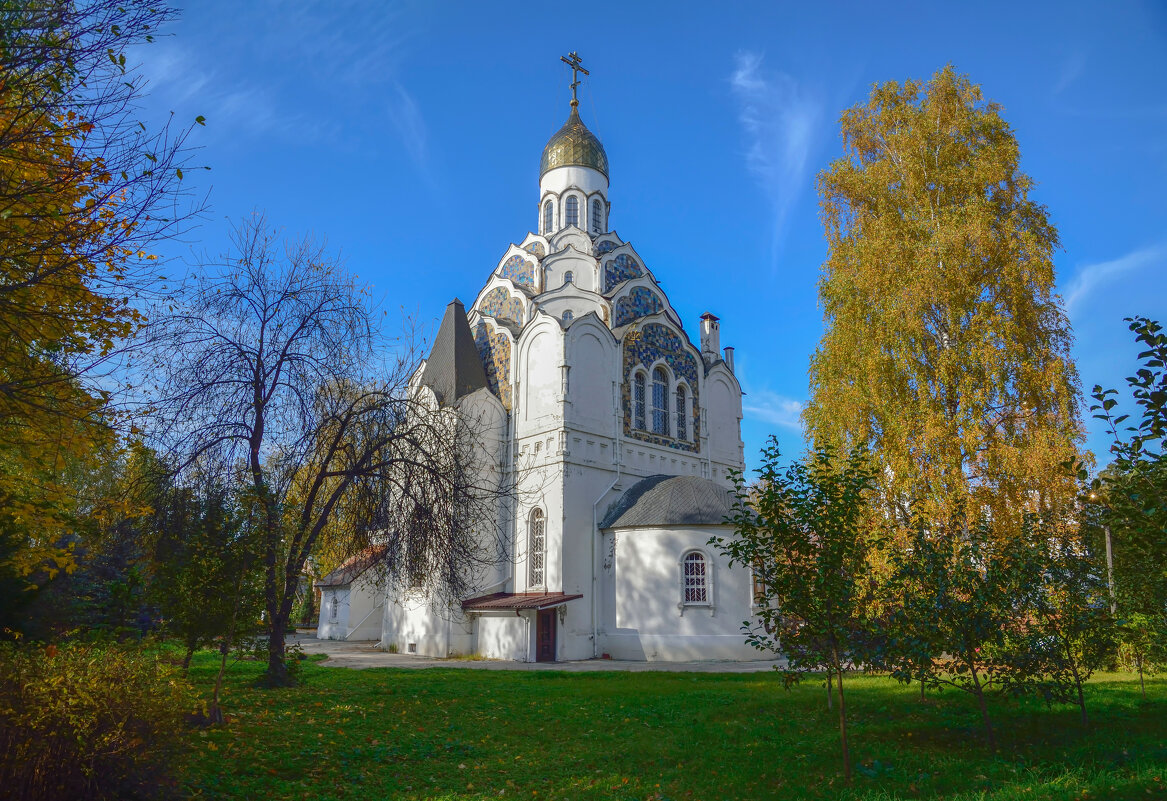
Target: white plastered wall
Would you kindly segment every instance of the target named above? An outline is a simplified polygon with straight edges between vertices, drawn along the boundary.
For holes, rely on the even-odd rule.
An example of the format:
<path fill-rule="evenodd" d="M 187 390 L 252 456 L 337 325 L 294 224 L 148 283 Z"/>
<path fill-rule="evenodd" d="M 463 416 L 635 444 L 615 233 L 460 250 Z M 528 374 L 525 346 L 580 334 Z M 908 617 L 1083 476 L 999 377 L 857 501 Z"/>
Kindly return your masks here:
<path fill-rule="evenodd" d="M 766 660 L 774 655 L 748 647 L 740 628 L 742 622 L 754 617 L 751 607 L 752 578 L 748 569 L 736 564 L 732 569 L 727 558 L 707 544 L 711 535 L 731 533 L 726 526 L 700 526 L 684 528 L 634 528 L 605 531 L 605 543 L 610 547 L 615 537 L 614 570 L 610 573 L 613 589 L 612 625 L 600 643 L 613 658 L 654 661 L 725 660 Z M 710 601 L 708 605 L 683 605 L 682 557 L 695 549 L 705 557 Z"/>
<path fill-rule="evenodd" d="M 518 615 L 511 611 L 477 613 L 475 624 L 475 653 L 486 658 L 526 662 L 531 660 L 531 618 L 530 614 Z"/>

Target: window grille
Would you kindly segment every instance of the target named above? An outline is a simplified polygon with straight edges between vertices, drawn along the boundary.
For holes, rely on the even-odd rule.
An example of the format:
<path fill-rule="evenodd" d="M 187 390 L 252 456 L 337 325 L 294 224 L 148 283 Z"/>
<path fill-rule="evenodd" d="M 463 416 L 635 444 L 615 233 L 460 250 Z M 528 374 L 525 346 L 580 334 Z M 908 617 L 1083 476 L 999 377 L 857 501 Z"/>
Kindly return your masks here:
<path fill-rule="evenodd" d="M 329 600 L 330 612 L 330 621 L 334 622 L 338 620 L 338 600 L 334 594 Z"/>
<path fill-rule="evenodd" d="M 676 392 L 676 438 L 683 440 L 688 440 L 687 423 L 687 405 L 686 390 L 684 385 L 678 385 Z"/>
<path fill-rule="evenodd" d="M 564 274 L 564 283 L 569 284 L 573 283 L 574 276 L 572 271 L 566 271 Z"/>
<path fill-rule="evenodd" d="M 553 221 L 553 211 L 554 205 L 551 200 L 547 200 L 544 205 L 543 212 L 543 234 L 551 233 Z"/>
<path fill-rule="evenodd" d="M 592 225 L 593 233 L 597 234 L 602 232 L 602 205 L 600 199 L 593 199 L 591 206 L 592 216 Z"/>
<path fill-rule="evenodd" d="M 646 430 L 646 409 L 645 411 L 646 380 L 643 373 L 637 373 L 634 377 L 633 381 L 634 385 L 634 428 L 641 430 Z"/>
<path fill-rule="evenodd" d="M 577 197 L 573 196 L 569 196 L 566 201 L 565 209 L 566 213 L 566 226 L 574 226 L 579 227 L 579 201 Z"/>
<path fill-rule="evenodd" d="M 570 323 L 573 319 L 573 311 L 568 310 L 562 313 L 562 321 L 565 323 Z"/>
<path fill-rule="evenodd" d="M 657 367 L 653 373 L 653 392 L 652 396 L 653 416 L 653 433 L 667 435 L 669 423 L 668 417 L 669 413 L 668 405 L 668 376 L 662 367 Z"/>
<path fill-rule="evenodd" d="M 533 587 L 539 587 L 544 585 L 545 581 L 545 522 L 543 510 L 536 508 L 531 511 L 529 522 L 529 569 L 528 586 Z"/>
<path fill-rule="evenodd" d="M 684 604 L 708 604 L 708 593 L 706 563 L 703 554 L 696 552 L 691 552 L 683 558 Z"/>

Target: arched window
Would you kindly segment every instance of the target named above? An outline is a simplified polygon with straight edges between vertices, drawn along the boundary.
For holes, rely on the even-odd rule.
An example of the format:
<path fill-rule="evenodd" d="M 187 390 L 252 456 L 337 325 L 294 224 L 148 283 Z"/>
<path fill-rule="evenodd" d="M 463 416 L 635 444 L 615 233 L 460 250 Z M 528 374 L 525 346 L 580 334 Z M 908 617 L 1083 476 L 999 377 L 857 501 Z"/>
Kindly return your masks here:
<path fill-rule="evenodd" d="M 543 586 L 545 582 L 545 569 L 544 571 L 546 541 L 545 536 L 545 520 L 543 511 L 537 507 L 531 511 L 529 522 L 528 561 L 529 574 L 527 583 L 531 587 Z"/>
<path fill-rule="evenodd" d="M 554 206 L 553 201 L 549 199 L 545 203 L 543 209 L 543 234 L 551 233 L 553 222 Z"/>
<path fill-rule="evenodd" d="M 594 234 L 598 234 L 602 232 L 602 202 L 598 199 L 593 199 L 591 205 L 591 226 Z"/>
<path fill-rule="evenodd" d="M 669 404 L 668 393 L 669 383 L 668 376 L 663 367 L 658 366 L 653 372 L 652 409 L 653 433 L 664 435 L 668 435 L 669 419 Z"/>
<path fill-rule="evenodd" d="M 566 200 L 565 209 L 565 225 L 579 227 L 579 201 L 577 197 L 573 196 L 569 196 Z"/>
<path fill-rule="evenodd" d="M 694 551 L 686 554 L 682 562 L 683 604 L 709 604 L 707 567 L 705 558 L 702 553 Z"/>
<path fill-rule="evenodd" d="M 637 372 L 633 379 L 633 396 L 634 428 L 641 430 L 646 430 L 646 379 L 643 373 Z"/>
<path fill-rule="evenodd" d="M 561 319 L 565 323 L 570 323 L 573 319 L 573 313 L 570 309 L 563 312 Z"/>
<path fill-rule="evenodd" d="M 573 283 L 574 277 L 573 271 L 566 271 L 564 274 L 564 283 L 569 284 Z"/>
<path fill-rule="evenodd" d="M 682 384 L 677 385 L 675 401 L 676 403 L 676 431 L 675 436 L 679 439 L 684 440 L 688 440 L 687 421 L 687 394 L 685 386 Z"/>

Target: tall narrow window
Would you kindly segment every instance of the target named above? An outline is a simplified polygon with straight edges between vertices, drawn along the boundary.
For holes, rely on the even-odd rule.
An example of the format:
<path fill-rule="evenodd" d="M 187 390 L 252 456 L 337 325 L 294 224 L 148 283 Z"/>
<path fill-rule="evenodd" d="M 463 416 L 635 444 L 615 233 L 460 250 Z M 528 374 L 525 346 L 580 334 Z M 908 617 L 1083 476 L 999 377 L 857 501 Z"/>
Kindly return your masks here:
<path fill-rule="evenodd" d="M 676 404 L 676 429 L 675 436 L 679 439 L 684 440 L 688 440 L 687 421 L 687 395 L 685 385 L 678 385 L 675 398 Z"/>
<path fill-rule="evenodd" d="M 667 435 L 669 424 L 668 377 L 663 367 L 658 366 L 653 372 L 652 411 L 653 433 Z"/>
<path fill-rule="evenodd" d="M 685 604 L 708 604 L 708 592 L 706 562 L 704 556 L 698 552 L 691 552 L 683 558 L 683 600 Z"/>
<path fill-rule="evenodd" d="M 565 208 L 565 222 L 566 226 L 574 226 L 579 227 L 579 201 L 577 197 L 573 196 L 569 196 L 566 201 Z"/>
<path fill-rule="evenodd" d="M 765 562 L 761 559 L 756 559 L 752 565 L 752 603 L 755 605 L 761 605 L 766 602 L 768 591 L 768 587 L 766 579 Z"/>
<path fill-rule="evenodd" d="M 539 508 L 534 508 L 531 513 L 529 521 L 528 562 L 529 571 L 528 582 L 529 587 L 539 587 L 545 585 L 545 520 L 543 511 Z"/>
<path fill-rule="evenodd" d="M 646 430 L 645 396 L 646 394 L 646 382 L 644 374 L 637 372 L 633 379 L 634 428 L 641 430 Z"/>
<path fill-rule="evenodd" d="M 602 232 L 602 205 L 600 199 L 593 199 L 591 205 L 591 225 L 593 233 L 597 234 Z"/>
<path fill-rule="evenodd" d="M 550 233 L 552 229 L 554 209 L 553 201 L 549 199 L 545 203 L 543 209 L 543 233 L 545 234 Z"/>
<path fill-rule="evenodd" d="M 572 271 L 566 271 L 564 274 L 564 284 L 569 284 L 573 283 L 574 276 Z"/>

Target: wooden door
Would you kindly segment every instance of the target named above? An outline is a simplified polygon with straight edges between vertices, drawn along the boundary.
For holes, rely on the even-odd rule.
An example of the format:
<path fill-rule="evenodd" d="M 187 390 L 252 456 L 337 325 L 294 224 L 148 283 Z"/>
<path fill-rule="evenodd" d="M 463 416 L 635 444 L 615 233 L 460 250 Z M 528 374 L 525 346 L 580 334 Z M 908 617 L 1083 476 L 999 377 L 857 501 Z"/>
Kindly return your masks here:
<path fill-rule="evenodd" d="M 536 641 L 536 662 L 556 662 L 556 631 L 557 619 L 556 608 L 537 611 Z"/>

